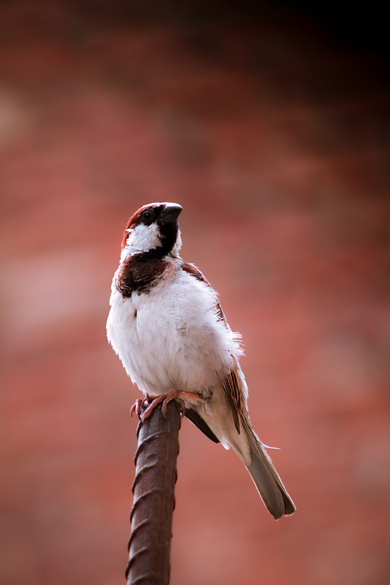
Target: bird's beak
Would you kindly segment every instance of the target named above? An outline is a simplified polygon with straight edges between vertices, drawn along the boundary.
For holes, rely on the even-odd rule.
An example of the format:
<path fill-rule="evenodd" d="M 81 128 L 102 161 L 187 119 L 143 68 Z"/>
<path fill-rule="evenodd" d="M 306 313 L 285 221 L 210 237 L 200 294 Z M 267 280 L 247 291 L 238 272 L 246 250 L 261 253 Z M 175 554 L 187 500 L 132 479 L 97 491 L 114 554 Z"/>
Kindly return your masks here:
<path fill-rule="evenodd" d="M 175 223 L 177 221 L 178 217 L 182 210 L 182 206 L 178 204 L 172 203 L 167 203 L 161 212 L 158 221 L 163 224 L 171 223 Z"/>

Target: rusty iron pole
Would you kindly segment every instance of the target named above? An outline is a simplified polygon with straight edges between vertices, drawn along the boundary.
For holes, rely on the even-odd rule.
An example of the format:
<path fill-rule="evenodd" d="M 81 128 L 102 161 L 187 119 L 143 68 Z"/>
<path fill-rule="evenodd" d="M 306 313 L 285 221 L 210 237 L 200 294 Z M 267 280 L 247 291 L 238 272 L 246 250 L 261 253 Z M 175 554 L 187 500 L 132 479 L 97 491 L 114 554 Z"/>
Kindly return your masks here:
<path fill-rule="evenodd" d="M 144 422 L 140 422 L 137 429 L 138 445 L 134 459 L 136 470 L 132 488 L 133 496 L 133 505 L 130 517 L 131 533 L 128 544 L 129 560 L 126 570 L 127 585 L 168 585 L 170 572 L 170 553 L 172 533 L 172 517 L 175 504 L 174 491 L 177 475 L 176 463 L 179 450 L 178 435 L 181 423 L 180 405 L 173 399 L 167 406 L 166 418 L 162 413 L 160 404 L 156 406 L 150 415 Z M 147 406 L 147 404 L 141 408 L 141 414 Z"/>

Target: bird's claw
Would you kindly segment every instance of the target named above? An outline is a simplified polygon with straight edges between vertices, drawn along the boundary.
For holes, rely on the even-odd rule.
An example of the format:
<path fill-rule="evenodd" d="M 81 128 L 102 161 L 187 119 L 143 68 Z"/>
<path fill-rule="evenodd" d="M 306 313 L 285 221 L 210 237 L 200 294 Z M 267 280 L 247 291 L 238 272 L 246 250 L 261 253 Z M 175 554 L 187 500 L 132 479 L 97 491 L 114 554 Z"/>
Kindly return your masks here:
<path fill-rule="evenodd" d="M 176 400 L 179 404 L 181 417 L 183 417 L 185 413 L 185 405 L 184 401 L 181 397 L 181 395 L 188 395 L 189 397 L 204 401 L 199 395 L 185 391 L 175 390 L 171 390 L 155 397 L 147 395 L 143 398 L 137 399 L 130 410 L 130 415 L 133 419 L 134 412 L 142 423 L 151 415 L 151 414 L 158 404 L 162 403 L 161 411 L 164 418 L 167 419 L 167 409 L 168 405 L 172 400 Z M 142 413 L 142 408 L 146 406 L 145 410 Z"/>
<path fill-rule="evenodd" d="M 145 397 L 144 399 L 138 398 L 132 406 L 130 410 L 130 415 L 132 419 L 135 412 L 139 420 L 141 420 L 141 410 L 144 400 L 145 402 Z"/>

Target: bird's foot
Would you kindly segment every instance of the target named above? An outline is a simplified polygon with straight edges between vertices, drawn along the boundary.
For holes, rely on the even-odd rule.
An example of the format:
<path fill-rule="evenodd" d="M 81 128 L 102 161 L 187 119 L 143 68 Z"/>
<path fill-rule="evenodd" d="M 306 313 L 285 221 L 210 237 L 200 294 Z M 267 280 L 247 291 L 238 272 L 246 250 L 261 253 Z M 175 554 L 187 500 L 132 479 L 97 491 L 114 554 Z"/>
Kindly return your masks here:
<path fill-rule="evenodd" d="M 144 422 L 151 414 L 158 404 L 162 403 L 161 411 L 165 419 L 167 414 L 167 406 L 172 400 L 176 400 L 179 403 L 182 417 L 185 412 L 185 406 L 183 398 L 188 398 L 202 402 L 206 401 L 198 394 L 194 392 L 175 390 L 173 389 L 155 397 L 147 395 L 142 399 L 137 399 L 130 411 L 131 418 L 135 412 L 141 422 Z M 142 414 L 141 413 L 142 406 L 146 404 L 149 404 Z"/>
<path fill-rule="evenodd" d="M 132 406 L 130 410 L 130 415 L 132 419 L 135 412 L 139 420 L 141 420 L 141 412 L 142 406 L 145 401 L 149 401 L 151 398 L 148 396 L 142 399 L 138 398 Z"/>

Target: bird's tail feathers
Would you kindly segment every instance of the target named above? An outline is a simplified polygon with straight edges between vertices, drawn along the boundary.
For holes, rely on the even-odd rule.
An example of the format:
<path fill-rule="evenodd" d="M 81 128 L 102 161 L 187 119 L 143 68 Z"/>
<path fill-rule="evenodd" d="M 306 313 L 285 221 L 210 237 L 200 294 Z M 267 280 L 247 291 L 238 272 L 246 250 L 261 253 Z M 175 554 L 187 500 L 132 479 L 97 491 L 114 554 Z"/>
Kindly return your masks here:
<path fill-rule="evenodd" d="M 284 515 L 290 515 L 296 510 L 295 505 L 288 493 L 283 483 L 263 445 L 254 432 L 249 423 L 245 415 L 241 417 L 242 425 L 248 439 L 251 459 L 251 465 L 245 465 L 265 505 L 273 517 L 277 519 Z"/>

